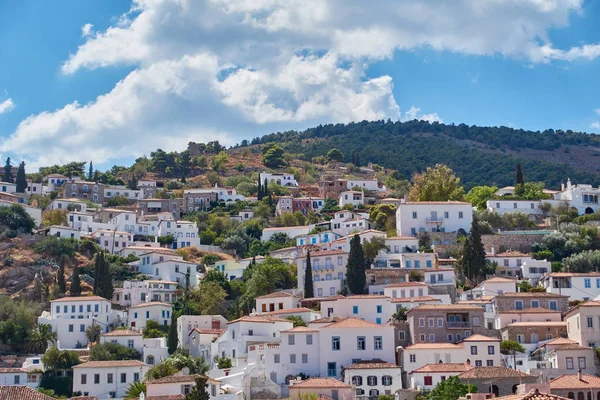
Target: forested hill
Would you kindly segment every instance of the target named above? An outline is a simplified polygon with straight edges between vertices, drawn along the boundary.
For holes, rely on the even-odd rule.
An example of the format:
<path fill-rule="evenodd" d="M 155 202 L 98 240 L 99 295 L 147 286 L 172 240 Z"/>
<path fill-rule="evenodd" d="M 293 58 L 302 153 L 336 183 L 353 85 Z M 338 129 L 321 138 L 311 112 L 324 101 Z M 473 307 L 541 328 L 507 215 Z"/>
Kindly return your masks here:
<path fill-rule="evenodd" d="M 496 185 L 501 187 L 514 184 L 515 164 L 520 163 L 527 181 L 544 181 L 547 188 L 558 188 L 568 177 L 575 183 L 600 184 L 600 135 L 576 132 L 548 130 L 537 132 L 501 127 L 486 127 L 433 123 L 422 121 L 392 122 L 388 120 L 356 123 L 323 125 L 300 132 L 292 131 L 269 134 L 252 140 L 251 144 L 277 142 L 289 153 L 303 153 L 308 157 L 324 155 L 332 148 L 340 149 L 349 160 L 353 152 L 358 153 L 362 164 L 371 162 L 397 170 L 409 179 L 412 173 L 438 163 L 447 164 L 457 173 L 468 188 L 477 185 Z"/>

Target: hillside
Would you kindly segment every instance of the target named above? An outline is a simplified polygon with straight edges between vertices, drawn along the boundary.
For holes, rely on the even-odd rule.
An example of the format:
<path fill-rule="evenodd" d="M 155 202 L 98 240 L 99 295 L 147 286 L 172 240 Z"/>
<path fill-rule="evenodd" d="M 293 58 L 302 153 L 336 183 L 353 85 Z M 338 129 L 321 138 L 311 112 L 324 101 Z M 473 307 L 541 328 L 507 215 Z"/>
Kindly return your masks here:
<path fill-rule="evenodd" d="M 600 184 L 600 135 L 567 131 L 553 131 L 535 132 L 502 127 L 482 127 L 459 125 L 431 124 L 425 121 L 393 122 L 377 121 L 369 122 L 365 121 L 359 123 L 323 125 L 300 132 L 292 131 L 271 134 L 252 140 L 251 145 L 278 142 L 287 152 L 295 154 L 302 153 L 308 158 L 324 155 L 332 148 L 338 148 L 349 159 L 352 153 L 359 154 L 362 165 L 371 162 L 399 171 L 408 180 L 414 172 L 439 163 L 445 163 L 453 169 L 468 188 L 479 185 L 496 185 L 501 187 L 513 184 L 515 164 L 521 163 L 527 181 L 545 181 L 546 187 L 557 188 L 568 178 L 581 183 Z"/>

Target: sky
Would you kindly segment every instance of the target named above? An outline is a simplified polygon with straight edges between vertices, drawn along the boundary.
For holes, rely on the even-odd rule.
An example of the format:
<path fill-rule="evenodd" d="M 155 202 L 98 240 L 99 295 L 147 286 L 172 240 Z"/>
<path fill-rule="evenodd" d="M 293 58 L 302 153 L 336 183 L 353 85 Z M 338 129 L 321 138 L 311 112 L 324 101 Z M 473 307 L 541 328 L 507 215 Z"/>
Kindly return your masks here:
<path fill-rule="evenodd" d="M 183 151 L 189 141 L 204 142 L 215 140 L 227 145 L 273 132 L 311 127 L 319 124 L 382 119 L 403 120 L 422 119 L 432 121 L 543 130 L 548 128 L 600 133 L 600 24 L 600 2 L 591 0 L 323 0 L 140 0 L 128 1 L 62 0 L 0 0 L 0 156 L 26 161 L 29 171 L 45 165 L 92 160 L 97 167 L 128 163 L 159 148 L 169 151 Z"/>

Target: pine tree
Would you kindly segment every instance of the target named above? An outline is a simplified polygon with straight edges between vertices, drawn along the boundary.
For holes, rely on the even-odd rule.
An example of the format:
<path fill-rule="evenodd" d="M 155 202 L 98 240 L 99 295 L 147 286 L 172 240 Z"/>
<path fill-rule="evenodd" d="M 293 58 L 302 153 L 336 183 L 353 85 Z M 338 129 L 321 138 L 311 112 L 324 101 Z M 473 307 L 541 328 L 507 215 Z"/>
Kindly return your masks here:
<path fill-rule="evenodd" d="M 265 178 L 263 186 L 263 197 L 266 197 L 270 195 L 270 192 L 268 186 L 268 180 Z"/>
<path fill-rule="evenodd" d="M 12 169 L 11 160 L 9 156 L 6 161 L 6 163 L 4 169 L 3 181 L 5 182 L 14 183 L 14 181 L 12 173 Z"/>
<path fill-rule="evenodd" d="M 349 293 L 355 295 L 365 293 L 366 281 L 366 276 L 365 259 L 359 235 L 354 235 L 350 242 L 350 252 L 348 257 L 348 261 L 346 274 L 347 286 Z"/>
<path fill-rule="evenodd" d="M 66 283 L 64 275 L 65 273 L 66 257 L 63 255 L 60 260 L 58 272 L 57 270 L 57 285 L 61 294 L 65 294 L 66 292 Z"/>
<path fill-rule="evenodd" d="M 94 177 L 93 163 L 94 162 L 90 161 L 89 165 L 88 178 L 87 176 L 88 181 L 92 181 Z"/>
<path fill-rule="evenodd" d="M 314 296 L 313 277 L 312 272 L 312 268 L 310 256 L 310 250 L 307 253 L 305 273 L 304 280 L 304 298 L 313 298 Z"/>
<path fill-rule="evenodd" d="M 171 323 L 169 329 L 167 340 L 168 354 L 172 354 L 176 351 L 178 346 L 177 329 L 177 321 L 175 312 L 172 309 L 171 314 Z"/>
<path fill-rule="evenodd" d="M 25 162 L 21 162 L 19 166 L 16 178 L 16 192 L 21 193 L 25 193 L 25 192 L 27 188 L 27 184 L 25 170 Z"/>
<path fill-rule="evenodd" d="M 71 296 L 80 296 L 81 294 L 80 268 L 76 265 L 73 270 L 70 291 Z"/>
<path fill-rule="evenodd" d="M 209 400 L 210 396 L 207 390 L 208 385 L 207 380 L 208 382 L 208 377 L 200 375 L 195 381 L 195 385 L 187 395 L 186 393 L 185 400 Z"/>
<path fill-rule="evenodd" d="M 520 164 L 518 163 L 516 167 L 515 180 L 515 185 L 514 194 L 517 196 L 522 196 L 524 192 L 524 180 Z"/>
<path fill-rule="evenodd" d="M 99 171 L 97 170 L 94 171 L 93 180 L 94 182 L 98 182 L 99 180 Z"/>
<path fill-rule="evenodd" d="M 486 263 L 485 257 L 486 255 L 484 247 L 481 238 L 481 234 L 478 222 L 476 218 L 474 218 L 472 224 L 470 235 L 465 240 L 463 247 L 463 268 L 465 275 L 470 279 L 472 279 L 485 276 L 488 272 L 489 267 Z"/>
<path fill-rule="evenodd" d="M 259 201 L 262 200 L 262 189 L 260 175 L 259 176 L 257 190 L 257 198 Z"/>

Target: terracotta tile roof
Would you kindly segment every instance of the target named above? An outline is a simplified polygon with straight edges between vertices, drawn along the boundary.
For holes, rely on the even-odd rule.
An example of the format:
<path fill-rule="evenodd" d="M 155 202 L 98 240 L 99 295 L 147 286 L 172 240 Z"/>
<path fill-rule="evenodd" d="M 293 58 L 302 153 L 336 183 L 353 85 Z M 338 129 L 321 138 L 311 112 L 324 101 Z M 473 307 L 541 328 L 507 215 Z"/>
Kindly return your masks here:
<path fill-rule="evenodd" d="M 529 257 L 529 254 L 524 253 L 517 251 L 507 251 L 505 252 L 499 253 L 486 255 L 486 258 L 499 257 Z"/>
<path fill-rule="evenodd" d="M 416 343 L 406 347 L 405 350 L 431 349 L 459 349 L 463 348 L 463 346 L 451 343 Z"/>
<path fill-rule="evenodd" d="M 398 298 L 392 298 L 391 302 L 394 303 L 418 302 L 438 302 L 442 303 L 440 299 L 429 296 L 416 296 L 418 297 Z"/>
<path fill-rule="evenodd" d="M 453 201 L 447 200 L 449 201 L 409 201 L 402 203 L 399 204 L 399 206 L 404 205 L 467 205 L 471 206 L 471 203 L 459 201 Z"/>
<path fill-rule="evenodd" d="M 57 302 L 63 302 L 84 301 L 110 301 L 100 296 L 75 296 L 73 297 L 65 297 L 58 299 L 53 300 L 49 301 L 52 303 Z"/>
<path fill-rule="evenodd" d="M 501 277 L 493 277 L 484 281 L 478 285 L 478 287 L 486 283 L 516 283 L 516 279 L 513 279 Z"/>
<path fill-rule="evenodd" d="M 314 312 L 314 311 L 308 308 L 302 307 L 298 307 L 300 308 L 293 308 L 277 310 L 276 311 L 260 313 L 260 315 L 267 315 L 265 316 L 273 315 L 290 314 L 299 313 L 310 312 Z"/>
<path fill-rule="evenodd" d="M 390 296 L 371 294 L 364 294 L 362 295 L 352 295 L 346 296 L 346 299 L 390 299 Z"/>
<path fill-rule="evenodd" d="M 168 303 L 160 302 L 144 302 L 146 303 L 141 303 L 137 305 L 133 306 L 130 307 L 130 309 L 136 308 L 140 308 L 154 306 L 160 306 L 171 307 L 171 309 L 173 305 Z"/>
<path fill-rule="evenodd" d="M 192 329 L 188 335 L 188 336 L 192 334 L 194 332 L 196 332 L 200 334 L 215 335 L 220 335 L 224 333 L 225 331 L 225 329 L 205 329 L 196 328 Z"/>
<path fill-rule="evenodd" d="M 299 326 L 288 330 L 281 331 L 281 333 L 303 333 L 320 332 L 316 329 L 312 329 L 308 327 Z"/>
<path fill-rule="evenodd" d="M 73 366 L 73 368 L 94 368 L 115 367 L 142 367 L 148 365 L 138 360 L 116 360 L 114 361 L 91 361 Z"/>
<path fill-rule="evenodd" d="M 562 321 L 541 321 L 537 322 L 517 322 L 508 324 L 506 327 L 538 327 L 536 326 L 543 327 L 559 327 L 563 326 L 566 327 L 566 322 Z"/>
<path fill-rule="evenodd" d="M 147 396 L 144 398 L 147 400 L 183 400 L 185 399 L 185 395 L 181 394 L 173 394 L 171 395 L 167 395 Z M 138 399 L 135 400 L 139 400 L 139 397 Z"/>
<path fill-rule="evenodd" d="M 147 382 L 147 384 L 156 384 L 177 383 L 193 382 L 202 375 L 193 374 L 191 375 L 174 375 L 165 377 Z M 208 377 L 207 377 L 209 382 L 218 384 L 222 382 Z"/>
<path fill-rule="evenodd" d="M 330 317 L 322 317 L 324 318 L 317 319 L 309 322 L 309 325 L 314 323 L 316 324 L 331 323 L 335 322 L 339 322 L 345 319 L 346 318 L 338 317 L 333 317 L 333 321 Z"/>
<path fill-rule="evenodd" d="M 257 297 L 255 298 L 258 299 L 277 298 L 289 297 L 293 297 L 293 295 L 287 292 L 283 291 L 278 291 L 280 292 L 275 292 L 265 295 Z"/>
<path fill-rule="evenodd" d="M 352 364 L 345 369 L 375 369 L 396 368 L 400 368 L 399 366 L 386 361 L 378 360 L 362 360 Z"/>
<path fill-rule="evenodd" d="M 27 372 L 27 370 L 20 368 L 14 367 L 16 368 L 0 368 L 0 373 L 20 373 Z"/>
<path fill-rule="evenodd" d="M 343 250 L 322 250 L 320 251 L 312 251 L 311 254 L 311 258 L 332 255 L 344 255 L 349 254 L 349 253 Z M 306 258 L 306 255 L 300 255 L 296 258 L 301 259 Z"/>
<path fill-rule="evenodd" d="M 257 315 L 253 316 L 244 316 L 235 320 L 228 322 L 228 324 L 231 324 L 239 322 L 265 323 L 287 322 L 290 323 L 292 322 L 288 320 L 271 316 L 266 316 Z"/>
<path fill-rule="evenodd" d="M 582 374 L 581 379 L 579 379 L 578 374 L 572 375 L 563 375 L 552 380 L 549 383 L 551 390 L 578 389 L 580 390 L 593 388 L 596 389 L 600 389 L 600 377 L 595 376 L 586 374 Z"/>
<path fill-rule="evenodd" d="M 526 297 L 536 297 L 559 298 L 568 298 L 568 295 L 562 295 L 549 292 L 513 292 L 509 293 L 504 293 L 495 297 L 498 298 L 505 298 Z"/>
<path fill-rule="evenodd" d="M 534 314 L 550 313 L 554 313 L 561 314 L 560 311 L 547 309 L 548 308 L 543 308 L 539 307 L 541 308 L 526 308 L 522 310 L 511 310 L 499 311 L 498 314 L 529 314 L 536 313 Z"/>
<path fill-rule="evenodd" d="M 537 390 L 533 390 L 525 394 L 518 394 L 499 397 L 495 398 L 495 400 L 568 400 L 570 399 L 560 396 L 551 394 L 541 393 Z"/>
<path fill-rule="evenodd" d="M 390 240 L 417 240 L 418 242 L 418 238 L 410 236 L 395 236 L 391 237 L 388 237 L 385 239 Z"/>
<path fill-rule="evenodd" d="M 101 335 L 102 336 L 142 336 L 142 334 L 143 333 L 128 329 L 117 329 Z"/>
<path fill-rule="evenodd" d="M 576 341 L 565 338 L 557 338 L 544 343 L 544 345 L 562 345 L 579 344 Z"/>
<path fill-rule="evenodd" d="M 411 309 L 407 313 L 419 311 L 439 310 L 450 311 L 482 311 L 482 308 L 478 306 L 474 306 L 466 304 L 450 304 L 434 305 L 424 304 Z"/>
<path fill-rule="evenodd" d="M 517 370 L 512 369 L 501 366 L 493 366 L 491 367 L 475 367 L 459 375 L 459 378 L 464 379 L 491 379 L 512 378 L 535 377 L 532 375 L 530 375 Z"/>
<path fill-rule="evenodd" d="M 422 286 L 420 287 L 428 286 L 427 284 L 420 282 L 399 282 L 397 283 L 391 284 L 384 287 L 385 288 L 392 288 L 409 287 Z"/>
<path fill-rule="evenodd" d="M 3 400 L 54 400 L 54 398 L 50 396 L 41 393 L 37 391 L 26 386 L 0 386 L 0 399 Z"/>
<path fill-rule="evenodd" d="M 591 271 L 591 272 L 584 273 L 564 272 L 553 272 L 544 276 L 544 278 L 549 277 L 547 276 L 554 277 L 582 277 L 591 276 L 595 277 L 600 276 L 600 272 Z"/>
<path fill-rule="evenodd" d="M 573 344 L 569 344 L 559 345 L 551 351 L 556 351 L 575 350 L 590 350 L 593 348 L 579 345 L 580 344 L 577 343 Z"/>
<path fill-rule="evenodd" d="M 473 368 L 469 365 L 465 363 L 436 363 L 434 364 L 427 364 L 417 369 L 410 372 L 411 373 L 425 373 L 448 372 L 455 372 L 460 373 L 465 372 Z"/>
<path fill-rule="evenodd" d="M 347 318 L 335 323 L 330 324 L 325 326 L 321 329 L 330 328 L 378 328 L 380 329 L 386 325 L 376 324 L 371 322 L 356 318 Z"/>
<path fill-rule="evenodd" d="M 582 307 L 587 307 L 591 308 L 596 307 L 600 307 L 600 301 L 593 300 L 589 300 L 582 303 L 581 303 L 565 312 L 565 316 L 577 310 Z"/>
<path fill-rule="evenodd" d="M 468 342 L 487 341 L 495 341 L 500 342 L 501 340 L 497 338 L 490 337 L 479 334 L 475 334 L 468 337 L 462 340 L 464 342 Z"/>
<path fill-rule="evenodd" d="M 78 396 L 74 397 L 71 397 L 70 400 L 99 400 L 98 397 L 94 396 Z"/>
<path fill-rule="evenodd" d="M 289 386 L 291 388 L 316 388 L 314 389 L 321 388 L 351 388 L 352 386 L 345 383 L 339 380 L 331 378 L 309 378 L 309 379 L 299 382 Z"/>

